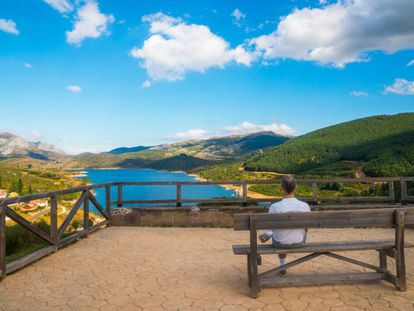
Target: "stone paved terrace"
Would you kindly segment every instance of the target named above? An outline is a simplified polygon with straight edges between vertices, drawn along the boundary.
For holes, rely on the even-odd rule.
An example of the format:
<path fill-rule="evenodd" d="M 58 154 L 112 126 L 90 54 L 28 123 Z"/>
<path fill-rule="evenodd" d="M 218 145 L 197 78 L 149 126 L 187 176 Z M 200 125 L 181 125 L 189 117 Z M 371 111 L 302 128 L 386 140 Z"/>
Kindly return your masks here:
<path fill-rule="evenodd" d="M 317 311 L 362 310 L 414 310 L 414 249 L 409 249 L 406 253 L 408 280 L 408 291 L 404 293 L 396 291 L 392 285 L 382 282 L 363 284 L 335 285 L 265 289 L 258 299 L 251 299 L 246 285 L 246 257 L 232 255 L 231 244 L 248 242 L 248 232 L 235 232 L 231 229 L 183 228 L 109 227 L 100 231 L 7 277 L 0 285 L 0 310 L 206 310 L 313 310 Z M 371 229 L 348 230 L 331 229 L 309 231 L 309 241 L 333 241 L 343 239 L 371 239 L 392 238 L 395 230 Z M 290 273 L 357 271 L 361 268 L 324 257 L 320 257 L 293 269 Z M 376 252 L 352 252 L 352 257 L 378 262 Z M 263 268 L 269 268 L 277 261 L 275 256 L 263 256 Z M 414 231 L 406 230 L 406 241 L 414 242 Z"/>

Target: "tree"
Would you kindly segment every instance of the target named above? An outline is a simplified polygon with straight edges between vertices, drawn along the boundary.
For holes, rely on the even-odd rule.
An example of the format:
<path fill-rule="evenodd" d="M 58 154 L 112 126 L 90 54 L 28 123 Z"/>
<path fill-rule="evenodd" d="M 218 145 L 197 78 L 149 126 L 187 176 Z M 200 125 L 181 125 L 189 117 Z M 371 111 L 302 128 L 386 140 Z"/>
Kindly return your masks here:
<path fill-rule="evenodd" d="M 17 192 L 18 188 L 18 182 L 16 180 L 12 180 L 9 186 L 9 192 Z"/>
<path fill-rule="evenodd" d="M 32 194 L 33 192 L 32 186 L 30 185 L 29 184 L 28 190 L 28 194 Z"/>
<path fill-rule="evenodd" d="M 2 188 L 3 184 L 2 177 L 0 174 L 0 188 Z"/>
<path fill-rule="evenodd" d="M 19 178 L 17 184 L 17 193 L 22 194 L 23 190 L 23 182 L 21 178 Z"/>

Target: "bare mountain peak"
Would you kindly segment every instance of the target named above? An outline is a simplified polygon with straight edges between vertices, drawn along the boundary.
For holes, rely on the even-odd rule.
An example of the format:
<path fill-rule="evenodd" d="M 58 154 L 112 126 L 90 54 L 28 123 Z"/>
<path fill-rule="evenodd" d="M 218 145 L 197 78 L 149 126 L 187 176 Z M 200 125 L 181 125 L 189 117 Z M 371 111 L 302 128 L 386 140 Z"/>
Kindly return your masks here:
<path fill-rule="evenodd" d="M 6 132 L 0 132 L 0 157 L 6 158 L 19 157 L 31 157 L 45 159 L 60 157 L 65 155 L 64 151 L 53 145 L 41 142 L 30 142 L 26 140 L 20 136 L 12 133 Z"/>

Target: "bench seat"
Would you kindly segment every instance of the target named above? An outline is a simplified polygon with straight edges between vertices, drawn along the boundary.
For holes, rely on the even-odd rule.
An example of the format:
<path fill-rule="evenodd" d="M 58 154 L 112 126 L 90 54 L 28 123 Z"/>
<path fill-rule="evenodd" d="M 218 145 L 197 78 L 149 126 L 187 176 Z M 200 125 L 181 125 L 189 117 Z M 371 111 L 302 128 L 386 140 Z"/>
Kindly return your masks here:
<path fill-rule="evenodd" d="M 276 248 L 269 244 L 257 245 L 257 255 L 266 254 L 281 254 L 302 253 L 327 252 L 347 251 L 370 250 L 383 250 L 392 249 L 395 245 L 395 240 L 369 240 L 367 241 L 343 241 L 315 243 L 306 243 L 303 247 L 284 249 Z M 232 247 L 235 255 L 248 255 L 250 252 L 250 245 L 233 245 Z M 414 245 L 409 243 L 405 243 L 405 248 L 412 248 Z"/>
<path fill-rule="evenodd" d="M 406 226 L 414 225 L 414 207 L 397 208 L 353 210 L 300 212 L 256 214 L 247 213 L 234 215 L 234 229 L 238 231 L 249 230 L 250 244 L 232 246 L 235 255 L 245 255 L 247 259 L 247 279 L 253 299 L 257 297 L 262 288 L 276 286 L 302 284 L 320 284 L 327 283 L 382 280 L 392 283 L 399 291 L 406 291 L 407 286 L 404 248 L 413 248 L 414 244 L 404 243 L 404 231 Z M 280 230 L 291 229 L 335 228 L 339 229 L 354 228 L 394 228 L 394 237 L 390 239 L 317 242 L 311 242 L 295 248 L 275 248 L 270 243 L 258 245 L 258 230 L 271 230 L 276 228 Z M 320 256 L 328 257 L 364 268 L 371 271 L 320 274 L 304 275 L 289 274 L 281 278 L 281 273 Z M 302 257 L 297 258 L 289 262 L 260 273 L 258 267 L 262 262 L 262 255 L 271 254 L 276 255 L 302 253 Z M 345 254 L 339 254 L 339 252 L 356 251 L 369 251 L 369 250 L 377 252 L 378 260 L 375 264 L 349 257 Z M 388 269 L 387 257 L 393 258 L 395 262 L 395 273 Z"/>

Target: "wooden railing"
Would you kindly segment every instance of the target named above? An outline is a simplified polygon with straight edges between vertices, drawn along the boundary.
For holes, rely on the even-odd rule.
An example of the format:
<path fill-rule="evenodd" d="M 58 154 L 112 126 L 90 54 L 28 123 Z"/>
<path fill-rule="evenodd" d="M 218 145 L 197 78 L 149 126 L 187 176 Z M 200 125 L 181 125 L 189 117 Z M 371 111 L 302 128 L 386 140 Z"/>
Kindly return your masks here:
<path fill-rule="evenodd" d="M 110 201 L 111 206 L 123 207 L 125 205 L 138 204 L 142 205 L 147 204 L 173 204 L 179 208 L 184 204 L 215 203 L 219 204 L 228 203 L 232 203 L 246 205 L 250 203 L 272 203 L 280 200 L 280 198 L 250 198 L 248 191 L 249 185 L 264 185 L 279 184 L 281 179 L 273 180 L 261 180 L 229 181 L 211 182 L 213 181 L 189 182 L 115 182 L 111 184 L 117 186 L 117 201 Z M 367 207 L 367 202 L 373 202 L 377 206 L 379 202 L 392 204 L 397 201 L 403 204 L 414 202 L 414 196 L 407 195 L 407 182 L 414 182 L 414 177 L 391 177 L 387 178 L 343 178 L 321 179 L 298 179 L 298 184 L 308 184 L 312 186 L 312 196 L 308 197 L 300 197 L 300 199 L 309 203 L 314 206 L 318 206 L 326 202 L 339 202 L 338 208 L 342 207 L 343 203 L 352 203 L 357 202 L 366 204 L 352 204 L 356 207 Z M 384 183 L 388 185 L 388 195 L 384 196 L 336 196 L 324 197 L 319 195 L 318 190 L 318 185 L 328 183 Z M 235 198 L 221 198 L 209 199 L 193 198 L 183 199 L 182 192 L 183 186 L 204 186 L 202 185 L 225 186 L 236 186 L 241 187 L 241 195 Z M 123 188 L 126 186 L 176 186 L 176 194 L 175 198 L 166 199 L 136 200 L 123 200 Z M 400 184 L 400 195 L 397 199 L 395 186 L 396 182 Z M 329 205 L 324 208 L 333 208 L 337 205 Z"/>
<path fill-rule="evenodd" d="M 79 187 L 68 189 L 7 198 L 0 201 L 0 280 L 6 275 L 49 254 L 90 233 L 110 223 L 110 212 L 113 205 L 119 207 L 132 204 L 173 204 L 179 208 L 184 204 L 214 203 L 218 205 L 226 203 L 232 203 L 246 205 L 250 203 L 273 202 L 280 200 L 280 198 L 249 198 L 249 185 L 266 184 L 279 184 L 281 180 L 236 181 L 230 181 L 212 182 L 208 181 L 198 182 L 115 182 Z M 350 208 L 382 207 L 386 204 L 392 207 L 397 200 L 401 204 L 414 202 L 414 196 L 407 195 L 407 182 L 414 182 L 414 177 L 394 177 L 392 178 L 364 178 L 298 179 L 298 184 L 309 184 L 312 188 L 312 196 L 300 198 L 316 206 L 325 202 L 337 201 L 341 203 L 348 202 Z M 26 256 L 6 264 L 6 222 L 7 218 L 22 226 L 37 237 L 46 242 L 47 246 Z M 388 185 L 389 193 L 385 196 L 333 197 L 321 197 L 318 192 L 318 185 L 328 183 L 380 183 Z M 10 205 L 18 203 L 28 202 L 40 199 L 48 199 L 50 203 L 50 232 L 45 232 L 13 210 Z M 225 186 L 241 186 L 241 195 L 235 198 L 205 199 L 187 199 L 182 197 L 182 186 L 204 186 L 206 185 Z M 127 186 L 166 186 L 176 186 L 176 197 L 169 199 L 131 200 L 123 200 L 123 188 Z M 61 224 L 58 227 L 58 200 L 60 196 L 81 193 Z M 82 206 L 83 212 L 83 229 L 65 237 L 65 232 L 77 212 Z M 89 203 L 92 203 L 105 220 L 89 227 Z M 105 208 L 98 202 L 93 193 L 96 189 L 105 189 Z M 117 197 L 116 201 L 111 201 L 111 192 L 113 188 L 117 188 Z M 328 205 L 323 207 L 334 209 L 338 207 L 344 208 L 343 205 Z M 397 199 L 395 186 L 399 182 L 400 195 Z M 355 202 L 365 202 L 365 204 L 355 204 Z"/>
<path fill-rule="evenodd" d="M 109 209 L 104 209 L 91 192 L 95 189 L 106 187 L 110 187 L 106 184 L 101 184 L 49 192 L 7 198 L 0 202 L 0 279 L 4 278 L 4 276 L 45 256 L 94 231 L 110 223 L 110 213 Z M 18 224 L 43 241 L 47 243 L 46 246 L 28 255 L 6 264 L 6 217 Z M 37 226 L 19 214 L 10 207 L 12 204 L 28 202 L 40 199 L 48 199 L 50 202 L 50 211 L 49 215 L 50 228 L 50 232 L 45 232 Z M 58 227 L 58 197 L 76 193 L 81 193 L 73 206 L 68 213 L 62 223 Z M 82 207 L 83 211 L 83 229 L 65 237 L 65 232 L 71 222 L 78 211 Z M 90 201 L 94 206 L 104 220 L 89 227 L 89 205 Z"/>

